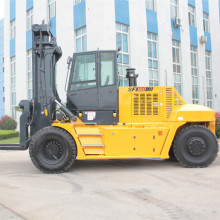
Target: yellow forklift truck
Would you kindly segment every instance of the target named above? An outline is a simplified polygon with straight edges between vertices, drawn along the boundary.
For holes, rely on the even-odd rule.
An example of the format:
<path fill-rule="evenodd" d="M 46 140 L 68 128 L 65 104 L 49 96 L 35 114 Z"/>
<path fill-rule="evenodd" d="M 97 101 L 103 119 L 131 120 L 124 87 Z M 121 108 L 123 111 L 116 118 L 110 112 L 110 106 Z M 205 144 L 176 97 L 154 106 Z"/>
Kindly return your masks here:
<path fill-rule="evenodd" d="M 127 77 L 129 81 L 129 87 L 119 87 L 117 79 L 117 51 L 96 51 L 81 53 L 75 53 L 72 58 L 69 57 L 67 63 L 70 70 L 67 76 L 67 96 L 66 105 L 62 104 L 56 89 L 55 66 L 62 54 L 61 48 L 57 44 L 49 30 L 49 26 L 45 24 L 32 26 L 33 38 L 32 56 L 33 60 L 33 101 L 23 100 L 18 104 L 23 111 L 20 120 L 20 145 L 1 145 L 0 150 L 25 150 L 29 148 L 30 156 L 33 163 L 40 170 L 47 173 L 57 173 L 67 171 L 73 164 L 75 160 L 95 159 L 150 158 L 158 158 L 167 159 L 171 157 L 176 159 L 183 167 L 206 167 L 214 161 L 218 153 L 218 144 L 215 135 L 215 115 L 212 109 L 198 105 L 187 105 L 174 87 L 137 87 L 136 81 L 137 75 L 133 69 L 127 69 Z"/>

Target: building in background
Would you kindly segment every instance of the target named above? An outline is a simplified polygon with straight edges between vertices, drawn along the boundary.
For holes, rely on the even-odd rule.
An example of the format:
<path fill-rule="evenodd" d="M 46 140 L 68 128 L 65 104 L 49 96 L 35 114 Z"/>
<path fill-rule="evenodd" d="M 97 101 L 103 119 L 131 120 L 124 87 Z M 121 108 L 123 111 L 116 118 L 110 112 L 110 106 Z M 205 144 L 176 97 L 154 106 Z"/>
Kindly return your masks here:
<path fill-rule="evenodd" d="M 5 100 L 5 113 L 18 119 L 19 113 L 15 111 L 15 107 L 21 99 L 32 99 L 32 39 L 31 24 L 40 23 L 45 19 L 49 21 L 51 33 L 57 38 L 57 44 L 62 47 L 63 55 L 57 65 L 56 70 L 58 92 L 64 103 L 66 98 L 64 89 L 67 69 L 66 59 L 75 52 L 98 50 L 112 50 L 119 49 L 118 64 L 119 86 L 127 86 L 128 82 L 126 78 L 126 68 L 135 67 L 139 77 L 137 81 L 139 86 L 174 86 L 188 103 L 199 103 L 213 108 L 220 112 L 220 75 L 219 71 L 220 67 L 219 59 L 220 55 L 220 20 L 219 15 L 220 11 L 219 0 L 110 0 L 103 1 L 93 0 L 46 0 L 42 1 L 32 0 L 11 0 L 5 2 L 4 36 Z"/>
<path fill-rule="evenodd" d="M 0 20 L 0 119 L 4 114 L 5 116 L 5 94 L 4 89 L 5 91 L 4 80 L 4 20 Z"/>

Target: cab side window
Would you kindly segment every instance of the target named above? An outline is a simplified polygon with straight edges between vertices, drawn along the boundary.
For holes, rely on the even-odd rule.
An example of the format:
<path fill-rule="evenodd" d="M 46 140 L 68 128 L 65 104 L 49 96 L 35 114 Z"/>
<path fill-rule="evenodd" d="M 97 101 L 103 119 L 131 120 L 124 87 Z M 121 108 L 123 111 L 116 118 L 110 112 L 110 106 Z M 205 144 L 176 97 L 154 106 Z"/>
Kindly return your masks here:
<path fill-rule="evenodd" d="M 114 75 L 115 69 L 115 54 L 113 53 L 107 53 L 103 52 L 100 54 L 101 66 L 101 86 L 106 86 L 115 84 L 115 73 Z"/>

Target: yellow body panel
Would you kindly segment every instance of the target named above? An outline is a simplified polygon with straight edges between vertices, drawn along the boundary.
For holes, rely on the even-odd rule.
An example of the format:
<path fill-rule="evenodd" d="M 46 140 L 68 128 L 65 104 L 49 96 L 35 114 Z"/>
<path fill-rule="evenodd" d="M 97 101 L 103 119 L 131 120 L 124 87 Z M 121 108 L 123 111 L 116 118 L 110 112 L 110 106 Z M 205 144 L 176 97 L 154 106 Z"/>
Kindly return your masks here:
<path fill-rule="evenodd" d="M 71 134 L 75 141 L 77 146 L 77 159 L 97 159 L 120 158 L 169 158 L 169 151 L 176 134 L 181 127 L 187 124 L 203 123 L 207 127 L 214 132 L 215 126 L 215 118 L 213 109 L 198 105 L 187 105 L 185 102 L 173 87 L 121 87 L 118 89 L 119 111 L 119 123 L 116 125 L 86 125 L 78 118 L 76 123 L 63 123 L 55 121 L 52 126 L 57 126 L 62 128 Z"/>
<path fill-rule="evenodd" d="M 177 108 L 172 112 L 168 121 L 174 121 L 178 120 L 196 122 L 201 122 L 205 120 L 206 121 L 213 121 L 215 117 L 215 112 L 211 109 L 207 107 L 199 105 L 187 104 Z"/>

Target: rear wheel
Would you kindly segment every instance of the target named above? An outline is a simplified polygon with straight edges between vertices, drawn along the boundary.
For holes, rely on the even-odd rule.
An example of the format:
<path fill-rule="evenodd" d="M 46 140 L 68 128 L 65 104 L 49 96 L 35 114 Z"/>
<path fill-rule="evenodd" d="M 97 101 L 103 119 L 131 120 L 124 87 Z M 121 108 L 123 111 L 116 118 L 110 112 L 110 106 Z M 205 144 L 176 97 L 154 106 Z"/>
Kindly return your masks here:
<path fill-rule="evenodd" d="M 57 127 L 47 127 L 40 130 L 33 136 L 29 147 L 29 151 L 30 157 L 34 165 L 40 170 L 46 173 L 58 173 L 67 171 L 72 165 L 76 157 L 76 146 L 75 142 L 69 133 L 64 130 Z"/>
<path fill-rule="evenodd" d="M 185 128 L 179 132 L 174 141 L 173 148 L 173 149 L 175 156 L 181 165 L 185 167 L 190 167 L 194 168 L 201 167 L 206 167 L 214 161 L 217 156 L 218 150 L 218 145 L 217 140 L 215 136 L 210 130 L 203 126 L 198 125 L 194 125 Z"/>

